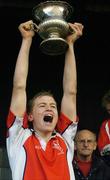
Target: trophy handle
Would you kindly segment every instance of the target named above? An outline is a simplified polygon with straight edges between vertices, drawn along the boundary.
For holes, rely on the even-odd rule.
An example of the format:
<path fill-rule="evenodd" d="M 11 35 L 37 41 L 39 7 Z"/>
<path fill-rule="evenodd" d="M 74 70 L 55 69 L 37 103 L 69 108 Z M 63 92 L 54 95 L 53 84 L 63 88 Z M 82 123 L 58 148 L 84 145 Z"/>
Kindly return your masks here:
<path fill-rule="evenodd" d="M 68 32 L 70 35 L 75 33 L 75 32 L 71 27 L 70 25 L 69 28 Z"/>
<path fill-rule="evenodd" d="M 40 31 L 39 30 L 39 26 L 35 23 L 32 23 L 31 26 L 31 30 L 35 31 L 36 32 Z"/>

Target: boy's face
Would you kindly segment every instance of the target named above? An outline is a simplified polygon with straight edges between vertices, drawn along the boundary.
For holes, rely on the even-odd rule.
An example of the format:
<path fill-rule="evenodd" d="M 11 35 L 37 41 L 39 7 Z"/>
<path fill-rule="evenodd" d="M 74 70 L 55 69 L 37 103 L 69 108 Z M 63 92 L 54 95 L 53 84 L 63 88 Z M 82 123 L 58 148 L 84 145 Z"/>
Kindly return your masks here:
<path fill-rule="evenodd" d="M 32 121 L 33 123 L 34 130 L 35 130 L 40 133 L 45 133 L 43 134 L 53 132 L 54 129 L 58 120 L 58 115 L 57 106 L 55 101 L 53 97 L 49 96 L 40 96 L 35 99 L 32 113 L 29 116 L 29 121 Z"/>

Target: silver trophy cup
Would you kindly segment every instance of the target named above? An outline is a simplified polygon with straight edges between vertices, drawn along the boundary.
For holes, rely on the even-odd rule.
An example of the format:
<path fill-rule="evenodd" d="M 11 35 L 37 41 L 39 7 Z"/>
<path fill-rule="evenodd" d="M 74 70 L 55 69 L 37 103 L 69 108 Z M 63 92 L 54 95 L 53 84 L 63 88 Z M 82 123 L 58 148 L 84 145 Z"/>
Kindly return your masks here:
<path fill-rule="evenodd" d="M 33 16 L 37 23 L 38 24 L 34 23 L 34 28 L 38 33 L 43 40 L 42 41 L 40 44 L 41 51 L 46 54 L 51 55 L 58 55 L 62 54 L 67 50 L 68 46 L 68 45 L 65 39 L 69 35 L 67 34 L 73 33 L 73 32 L 70 27 L 66 21 L 69 19 L 72 14 L 73 10 L 72 6 L 70 6 L 67 2 L 61 1 L 47 1 L 42 3 L 41 3 L 34 7 L 32 11 Z"/>

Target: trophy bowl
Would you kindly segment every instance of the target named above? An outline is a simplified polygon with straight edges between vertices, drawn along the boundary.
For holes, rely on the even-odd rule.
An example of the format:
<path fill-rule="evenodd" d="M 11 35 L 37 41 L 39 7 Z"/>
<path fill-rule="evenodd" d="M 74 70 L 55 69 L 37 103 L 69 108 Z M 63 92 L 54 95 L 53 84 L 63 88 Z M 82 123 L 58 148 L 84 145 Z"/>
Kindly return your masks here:
<path fill-rule="evenodd" d="M 61 1 L 47 1 L 42 3 L 41 3 L 34 7 L 32 11 L 32 13 L 34 18 L 38 24 L 37 26 L 34 22 L 35 27 L 36 25 L 37 31 L 38 33 L 43 40 L 42 41 L 40 44 L 40 47 L 43 53 L 44 52 L 46 54 L 53 55 L 57 55 L 62 54 L 67 50 L 68 46 L 68 45 L 65 39 L 69 33 L 72 33 L 70 28 L 67 22 L 66 22 L 70 17 L 72 15 L 73 9 L 67 2 Z"/>

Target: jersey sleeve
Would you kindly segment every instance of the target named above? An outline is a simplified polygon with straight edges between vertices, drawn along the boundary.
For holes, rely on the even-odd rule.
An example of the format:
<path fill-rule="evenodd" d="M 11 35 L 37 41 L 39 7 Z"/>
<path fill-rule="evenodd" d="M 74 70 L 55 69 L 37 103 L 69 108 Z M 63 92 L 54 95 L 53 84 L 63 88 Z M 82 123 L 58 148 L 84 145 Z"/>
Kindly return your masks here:
<path fill-rule="evenodd" d="M 15 122 L 16 124 L 15 120 L 16 122 L 16 119 L 19 119 L 21 123 L 21 125 L 25 128 L 29 127 L 28 126 L 28 122 L 27 115 L 25 112 L 24 117 L 20 118 L 17 118 L 14 114 L 12 111 L 9 111 L 7 119 L 7 129 L 11 128 L 14 124 Z"/>
<path fill-rule="evenodd" d="M 61 134 L 65 141 L 67 145 L 68 149 L 69 150 L 72 157 L 73 159 L 74 151 L 74 138 L 76 134 L 78 121 L 74 122 L 73 122 L 70 120 L 69 120 L 67 116 L 66 116 L 62 113 L 61 112 L 58 122 L 57 127 L 57 131 Z"/>
<path fill-rule="evenodd" d="M 62 113 L 60 113 L 60 114 L 56 128 L 57 131 L 61 134 L 63 134 L 69 126 L 73 124 L 77 124 L 78 120 L 78 117 L 76 117 L 76 123 L 74 123 L 66 116 Z"/>
<path fill-rule="evenodd" d="M 9 113 L 7 119 L 7 135 L 6 142 L 7 146 L 8 154 L 10 153 L 13 157 L 13 152 L 16 152 L 15 148 L 16 150 L 18 146 L 22 145 L 26 138 L 25 135 L 25 133 L 26 135 L 25 130 L 27 130 L 27 116 L 25 113 L 23 117 L 18 117 L 13 114 L 13 112 L 9 111 Z"/>

